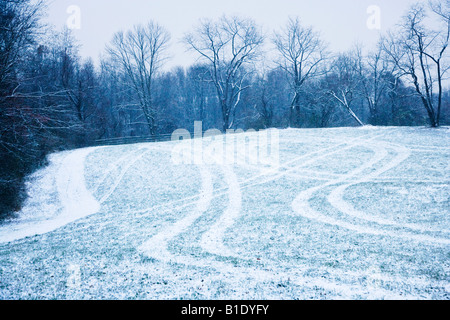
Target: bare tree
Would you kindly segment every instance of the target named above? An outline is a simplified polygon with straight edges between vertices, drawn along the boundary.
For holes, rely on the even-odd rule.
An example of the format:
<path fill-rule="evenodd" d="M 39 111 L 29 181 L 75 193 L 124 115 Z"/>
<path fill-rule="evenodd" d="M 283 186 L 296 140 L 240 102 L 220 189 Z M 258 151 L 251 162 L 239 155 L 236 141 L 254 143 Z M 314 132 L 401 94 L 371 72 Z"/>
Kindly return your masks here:
<path fill-rule="evenodd" d="M 374 51 L 363 57 L 362 49 L 359 45 L 354 49 L 356 60 L 356 65 L 355 65 L 364 98 L 367 103 L 370 115 L 369 123 L 373 125 L 378 125 L 381 121 L 381 112 L 382 100 L 386 95 L 390 85 L 389 81 L 390 79 L 389 75 L 392 75 L 389 64 L 385 58 L 384 60 L 382 46 L 378 45 Z"/>
<path fill-rule="evenodd" d="M 11 92 L 6 92 L 14 88 L 10 87 L 16 85 L 14 69 L 19 62 L 22 56 L 33 41 L 33 38 L 37 32 L 37 30 L 44 5 L 43 1 L 38 1 L 33 3 L 29 0 L 2 0 L 0 3 L 0 90 L 1 98 Z"/>
<path fill-rule="evenodd" d="M 241 98 L 241 93 L 249 87 L 245 84 L 251 71 L 250 64 L 255 61 L 260 53 L 260 48 L 264 40 L 262 35 L 253 20 L 236 17 L 226 17 L 224 16 L 217 21 L 202 20 L 200 24 L 192 33 L 188 33 L 184 39 L 189 48 L 199 54 L 202 59 L 209 65 L 209 78 L 215 86 L 221 109 L 223 121 L 223 130 L 225 131 L 233 127 L 235 119 L 236 110 Z"/>
<path fill-rule="evenodd" d="M 437 18 L 444 26 L 442 29 L 434 30 L 425 27 L 427 16 L 427 12 L 426 7 L 422 4 L 417 4 L 411 8 L 399 29 L 395 34 L 391 33 L 383 39 L 383 49 L 389 57 L 391 61 L 395 66 L 400 77 L 408 76 L 412 83 L 417 94 L 420 98 L 427 112 L 430 123 L 432 127 L 438 127 L 440 124 L 440 118 L 442 106 L 443 84 L 444 77 L 450 67 L 450 63 L 447 52 L 450 36 L 450 1 L 445 1 L 445 4 L 437 2 L 429 2 L 428 11 L 433 18 Z"/>
<path fill-rule="evenodd" d="M 280 66 L 286 71 L 290 78 L 293 95 L 290 107 L 290 125 L 295 126 L 298 122 L 298 118 L 300 107 L 301 90 L 304 83 L 310 79 L 319 76 L 323 73 L 320 67 L 327 57 L 326 46 L 320 38 L 320 35 L 310 27 L 305 27 L 301 25 L 300 20 L 298 18 L 289 20 L 285 28 L 279 33 L 275 33 L 274 42 L 281 57 Z"/>
<path fill-rule="evenodd" d="M 135 26 L 133 30 L 126 33 L 122 32 L 116 33 L 111 43 L 107 48 L 108 52 L 114 60 L 120 63 L 124 70 L 138 98 L 140 106 L 145 117 L 151 135 L 156 135 L 156 112 L 153 99 L 154 82 L 155 76 L 166 58 L 164 54 L 168 46 L 170 39 L 170 35 L 164 28 L 152 21 L 144 26 L 141 25 Z"/>
<path fill-rule="evenodd" d="M 272 126 L 274 114 L 274 110 L 272 100 L 271 102 L 270 92 L 268 92 L 268 85 L 267 81 L 264 77 L 259 80 L 260 82 L 259 86 L 260 88 L 259 98 L 260 100 L 260 105 L 261 105 L 259 113 L 263 121 L 264 128 L 269 128 Z"/>
<path fill-rule="evenodd" d="M 25 141 L 23 132 L 29 130 L 29 124 L 27 114 L 29 107 L 25 105 L 16 97 L 20 88 L 24 85 L 23 76 L 20 75 L 24 65 L 24 61 L 28 51 L 32 46 L 37 36 L 40 24 L 39 20 L 42 14 L 43 1 L 33 2 L 26 0 L 1 0 L 0 3 L 0 157 L 6 161 L 7 157 L 14 156 L 16 161 L 22 159 L 26 151 L 26 147 L 30 148 Z"/>
<path fill-rule="evenodd" d="M 331 73 L 327 76 L 332 79 L 330 82 L 331 88 L 329 92 L 332 97 L 339 103 L 360 126 L 364 126 L 365 125 L 356 114 L 353 109 L 352 104 L 360 93 L 361 92 L 360 85 L 361 87 L 357 72 L 357 60 L 351 52 L 344 54 L 340 54 L 335 60 L 331 69 Z"/>

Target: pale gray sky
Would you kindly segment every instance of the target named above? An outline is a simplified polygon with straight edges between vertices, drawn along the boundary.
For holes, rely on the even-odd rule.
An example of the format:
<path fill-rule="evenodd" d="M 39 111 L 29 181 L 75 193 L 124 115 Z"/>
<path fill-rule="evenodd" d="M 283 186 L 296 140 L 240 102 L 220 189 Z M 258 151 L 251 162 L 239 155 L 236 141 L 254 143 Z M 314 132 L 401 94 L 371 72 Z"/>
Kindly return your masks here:
<path fill-rule="evenodd" d="M 263 26 L 263 30 L 269 34 L 286 24 L 288 17 L 298 16 L 305 25 L 311 25 L 322 34 L 324 40 L 329 43 L 331 50 L 335 52 L 349 50 L 357 41 L 369 48 L 375 44 L 379 36 L 380 32 L 384 32 L 398 23 L 405 12 L 417 0 L 226 0 L 220 1 L 208 0 L 55 0 L 50 0 L 47 21 L 59 28 L 65 25 L 70 16 L 67 12 L 67 8 L 74 5 L 80 7 L 81 29 L 73 31 L 81 46 L 80 54 L 84 57 L 92 57 L 96 62 L 116 31 L 129 29 L 135 24 L 154 20 L 168 29 L 172 35 L 171 48 L 171 57 L 167 67 L 172 67 L 177 65 L 186 66 L 192 64 L 195 60 L 191 54 L 185 52 L 185 47 L 180 41 L 184 34 L 197 24 L 199 19 L 204 17 L 215 18 L 224 15 L 235 14 L 254 19 L 257 23 Z M 366 26 L 370 15 L 366 10 L 373 5 L 380 7 L 381 30 L 371 30 Z"/>

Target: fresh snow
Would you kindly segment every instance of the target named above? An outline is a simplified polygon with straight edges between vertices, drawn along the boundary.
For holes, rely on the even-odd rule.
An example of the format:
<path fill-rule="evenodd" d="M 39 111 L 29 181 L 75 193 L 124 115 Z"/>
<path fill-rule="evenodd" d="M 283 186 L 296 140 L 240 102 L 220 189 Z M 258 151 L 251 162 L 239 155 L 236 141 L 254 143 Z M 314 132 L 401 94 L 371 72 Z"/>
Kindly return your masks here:
<path fill-rule="evenodd" d="M 35 217 L 31 214 L 19 216 L 18 221 L 14 221 L 5 228 L 0 234 L 0 243 L 6 242 L 10 242 L 15 240 L 51 232 L 67 224 L 94 213 L 100 209 L 100 204 L 91 194 L 86 188 L 84 173 L 84 163 L 87 155 L 96 150 L 96 148 L 88 148 L 68 153 L 64 158 L 52 161 L 46 170 L 43 183 L 48 183 L 51 174 L 54 178 L 59 200 L 61 206 L 56 214 L 49 216 L 44 207 L 41 212 L 35 212 Z"/>
<path fill-rule="evenodd" d="M 361 128 L 291 129 L 279 131 L 279 165 L 257 164 L 254 150 L 238 146 L 235 164 L 220 164 L 218 149 L 224 137 L 204 138 L 200 150 L 198 141 L 166 142 L 80 149 L 51 155 L 47 166 L 29 177 L 27 184 L 29 199 L 18 217 L 0 224 L 0 299 L 450 299 L 450 220 L 449 216 L 450 194 L 449 128 L 383 128 L 366 126 Z M 173 149 L 179 148 L 202 155 L 205 163 L 177 164 L 173 163 Z M 249 139 L 255 138 L 255 133 L 247 133 Z"/>

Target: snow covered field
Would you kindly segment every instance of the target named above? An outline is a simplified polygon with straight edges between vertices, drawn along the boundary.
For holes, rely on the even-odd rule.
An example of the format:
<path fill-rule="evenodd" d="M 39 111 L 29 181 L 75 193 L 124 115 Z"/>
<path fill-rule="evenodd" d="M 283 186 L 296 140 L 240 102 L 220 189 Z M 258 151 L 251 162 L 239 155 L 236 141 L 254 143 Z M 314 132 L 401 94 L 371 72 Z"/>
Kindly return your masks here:
<path fill-rule="evenodd" d="M 52 155 L 50 165 L 34 174 L 29 181 L 29 201 L 17 219 L 0 224 L 0 299 L 415 299 L 450 299 L 450 129 L 364 127 L 327 129 L 283 130 L 279 132 L 279 168 L 238 161 L 234 164 L 173 164 L 172 152 L 179 142 L 154 143 L 82 149 Z M 212 144 L 211 139 L 204 139 L 204 145 Z M 218 156 L 210 152 L 204 158 Z"/>

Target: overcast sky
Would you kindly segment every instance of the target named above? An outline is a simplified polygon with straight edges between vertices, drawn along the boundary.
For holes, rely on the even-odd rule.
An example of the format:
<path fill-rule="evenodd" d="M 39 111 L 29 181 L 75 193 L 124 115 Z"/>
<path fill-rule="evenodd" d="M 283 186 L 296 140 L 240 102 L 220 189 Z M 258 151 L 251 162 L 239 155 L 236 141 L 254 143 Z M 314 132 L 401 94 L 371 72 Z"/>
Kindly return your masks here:
<path fill-rule="evenodd" d="M 47 21 L 61 29 L 67 22 L 71 15 L 67 13 L 68 7 L 76 5 L 80 10 L 80 30 L 74 30 L 74 34 L 82 47 L 80 53 L 83 57 L 91 57 L 97 62 L 100 54 L 104 52 L 105 45 L 109 42 L 116 31 L 129 29 L 135 24 L 154 20 L 169 30 L 172 36 L 170 53 L 171 59 L 168 64 L 168 68 L 178 65 L 185 66 L 192 64 L 195 60 L 191 55 L 185 52 L 186 48 L 180 41 L 184 34 L 197 24 L 199 19 L 204 17 L 217 18 L 225 14 L 229 15 L 233 14 L 252 18 L 269 34 L 285 25 L 288 18 L 298 16 L 305 25 L 311 25 L 322 34 L 324 40 L 329 43 L 331 50 L 335 52 L 349 50 L 358 41 L 368 48 L 373 47 L 379 36 L 380 32 L 384 32 L 397 24 L 406 11 L 417 0 L 228 0 L 224 1 L 202 0 L 50 0 Z M 367 26 L 367 22 L 371 15 L 367 11 L 369 7 L 374 5 L 380 7 L 381 29 L 370 30 Z"/>

